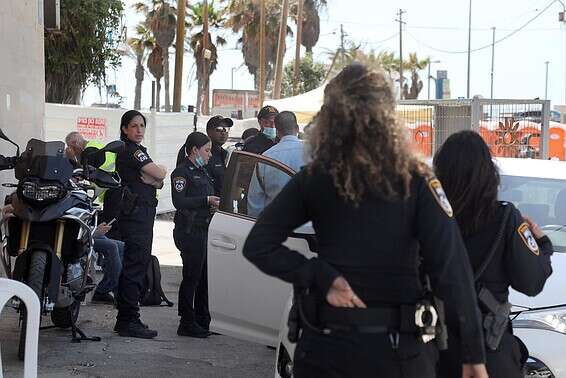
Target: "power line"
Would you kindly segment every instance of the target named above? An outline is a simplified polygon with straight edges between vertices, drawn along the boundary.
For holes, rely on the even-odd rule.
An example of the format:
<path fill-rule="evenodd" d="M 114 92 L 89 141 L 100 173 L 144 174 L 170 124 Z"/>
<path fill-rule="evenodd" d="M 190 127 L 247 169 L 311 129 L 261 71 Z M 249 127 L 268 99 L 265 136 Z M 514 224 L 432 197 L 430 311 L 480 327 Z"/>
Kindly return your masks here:
<path fill-rule="evenodd" d="M 497 40 L 494 44 L 499 44 L 517 33 L 521 31 L 527 26 L 534 21 L 550 8 L 554 4 L 555 0 L 553 0 L 540 12 L 521 26 L 503 37 Z M 413 38 L 416 42 L 432 50 L 448 54 L 465 54 L 469 52 L 467 50 L 461 51 L 455 51 L 440 49 L 427 44 L 421 41 L 412 34 L 407 31 L 407 34 Z M 491 43 L 478 48 L 472 49 L 471 52 L 475 52 L 483 50 L 492 47 L 493 43 Z"/>

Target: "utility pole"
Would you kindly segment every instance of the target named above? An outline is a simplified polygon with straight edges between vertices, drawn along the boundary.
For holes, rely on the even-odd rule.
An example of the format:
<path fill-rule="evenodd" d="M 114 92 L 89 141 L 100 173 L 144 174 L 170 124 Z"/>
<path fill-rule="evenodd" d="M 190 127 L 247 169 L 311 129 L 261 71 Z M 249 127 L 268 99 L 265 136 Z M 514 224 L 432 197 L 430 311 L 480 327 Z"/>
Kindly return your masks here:
<path fill-rule="evenodd" d="M 546 68 L 545 77 L 545 95 L 544 99 L 546 100 L 548 99 L 547 95 L 548 91 L 548 75 L 549 61 L 546 61 L 545 64 Z"/>
<path fill-rule="evenodd" d="M 494 62 L 495 42 L 495 34 L 496 28 L 494 27 L 492 27 L 493 36 L 492 39 L 492 53 L 491 72 L 491 87 L 490 98 L 493 99 L 494 87 Z"/>
<path fill-rule="evenodd" d="M 273 97 L 275 99 L 279 99 L 281 94 L 281 86 L 283 70 L 283 61 L 285 49 L 285 40 L 287 28 L 287 20 L 288 16 L 289 0 L 283 0 L 281 19 L 280 25 L 278 47 L 277 54 L 276 67 L 275 84 L 274 82 Z"/>
<path fill-rule="evenodd" d="M 341 65 L 342 66 L 344 65 L 345 57 L 345 33 L 343 28 L 343 24 L 340 25 L 341 40 L 340 47 Z"/>
<path fill-rule="evenodd" d="M 180 112 L 182 92 L 182 80 L 183 64 L 184 50 L 185 28 L 186 0 L 179 0 L 178 5 L 176 43 L 175 67 L 174 82 L 173 107 L 173 112 Z"/>
<path fill-rule="evenodd" d="M 468 58 L 467 67 L 467 97 L 469 100 L 470 96 L 470 80 L 471 58 L 471 30 L 472 8 L 472 0 L 469 0 L 469 12 L 468 43 L 468 53 L 467 60 Z"/>
<path fill-rule="evenodd" d="M 300 64 L 300 51 L 302 36 L 303 12 L 303 6 L 304 0 L 298 0 L 297 28 L 296 48 L 295 57 L 294 75 L 293 86 L 293 94 L 296 95 L 298 94 L 298 87 Z"/>
<path fill-rule="evenodd" d="M 209 115 L 209 62 L 211 57 L 208 48 L 209 31 L 208 0 L 203 0 L 203 42 L 202 57 L 203 71 L 202 106 L 201 114 L 205 115 Z"/>
<path fill-rule="evenodd" d="M 259 107 L 263 107 L 264 98 L 265 92 L 265 0 L 260 0 L 260 20 L 259 51 Z"/>
<path fill-rule="evenodd" d="M 431 89 L 430 85 L 430 81 L 432 77 L 431 74 L 431 65 L 435 63 L 440 63 L 440 60 L 436 60 L 432 61 L 429 57 L 428 70 L 428 86 L 427 84 L 428 90 L 428 98 L 430 101 L 430 89 Z M 436 78 L 434 78 L 435 80 L 435 84 L 436 82 Z"/>
<path fill-rule="evenodd" d="M 397 14 L 399 18 L 395 21 L 399 22 L 399 37 L 400 47 L 399 52 L 400 56 L 399 61 L 399 76 L 400 74 L 399 83 L 399 97 L 401 101 L 403 98 L 403 56 L 402 43 L 403 39 L 402 36 L 403 26 L 404 22 L 402 21 L 402 17 L 404 13 L 407 13 L 401 9 L 399 9 L 399 13 Z"/>

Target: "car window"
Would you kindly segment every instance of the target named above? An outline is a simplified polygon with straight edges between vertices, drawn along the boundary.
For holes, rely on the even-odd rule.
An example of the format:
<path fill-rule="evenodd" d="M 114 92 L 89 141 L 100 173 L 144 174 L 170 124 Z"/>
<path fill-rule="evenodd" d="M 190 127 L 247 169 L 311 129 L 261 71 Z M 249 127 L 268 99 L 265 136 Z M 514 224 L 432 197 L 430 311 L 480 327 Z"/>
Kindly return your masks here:
<path fill-rule="evenodd" d="M 566 252 L 566 181 L 561 180 L 501 175 L 501 187 L 499 195 L 500 200 L 512 202 L 523 214 L 528 216 L 541 226 L 543 230 L 549 237 L 553 243 L 555 252 Z"/>
<path fill-rule="evenodd" d="M 265 158 L 261 156 L 244 152 L 234 151 L 231 157 L 228 169 L 226 173 L 222 199 L 219 210 L 229 213 L 241 215 L 253 218 L 257 218 L 263 210 L 274 198 L 291 178 L 293 173 L 290 169 L 270 159 Z"/>

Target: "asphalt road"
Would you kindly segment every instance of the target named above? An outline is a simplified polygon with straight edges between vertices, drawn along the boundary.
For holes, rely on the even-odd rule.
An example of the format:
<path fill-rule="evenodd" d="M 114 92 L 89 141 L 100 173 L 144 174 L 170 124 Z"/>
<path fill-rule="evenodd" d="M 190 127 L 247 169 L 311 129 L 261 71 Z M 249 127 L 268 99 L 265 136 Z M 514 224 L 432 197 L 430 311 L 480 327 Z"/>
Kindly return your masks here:
<path fill-rule="evenodd" d="M 160 332 L 155 340 L 144 340 L 120 337 L 112 331 L 115 320 L 116 311 L 112 306 L 88 303 L 80 308 L 79 325 L 88 334 L 102 337 L 102 342 L 84 342 L 76 344 L 70 342 L 70 331 L 54 329 L 40 331 L 38 372 L 40 377 L 166 377 L 174 376 L 185 377 L 228 377 L 257 378 L 274 377 L 275 352 L 267 347 L 220 335 L 214 335 L 204 340 L 176 336 L 178 322 L 177 307 L 143 307 L 142 320 Z M 169 235 L 171 225 L 167 222 L 157 222 L 155 230 L 154 253 L 159 256 L 162 266 L 162 284 L 168 297 L 177 303 L 177 292 L 181 276 L 180 259 Z M 23 363 L 16 358 L 19 333 L 16 310 L 6 307 L 0 315 L 0 345 L 5 378 L 23 376 Z M 49 318 L 44 317 L 41 325 L 51 325 Z"/>

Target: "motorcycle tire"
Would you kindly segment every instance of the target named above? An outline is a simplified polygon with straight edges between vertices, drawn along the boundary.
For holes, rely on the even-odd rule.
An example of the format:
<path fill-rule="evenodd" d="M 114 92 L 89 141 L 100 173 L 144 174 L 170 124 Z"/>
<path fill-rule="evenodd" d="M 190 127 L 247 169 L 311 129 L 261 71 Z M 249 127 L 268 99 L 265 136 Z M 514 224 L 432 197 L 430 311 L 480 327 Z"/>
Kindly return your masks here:
<path fill-rule="evenodd" d="M 26 283 L 37 295 L 41 305 L 43 294 L 43 288 L 45 273 L 47 262 L 47 253 L 43 251 L 34 251 L 31 256 L 29 268 Z M 22 301 L 21 308 L 21 328 L 18 352 L 18 358 L 23 361 L 25 356 L 25 346 L 27 323 L 27 310 Z"/>
<path fill-rule="evenodd" d="M 65 329 L 70 327 L 77 322 L 80 309 L 80 303 L 75 299 L 72 304 L 66 307 L 60 308 L 55 308 L 51 313 L 51 320 L 54 325 L 59 328 Z"/>

